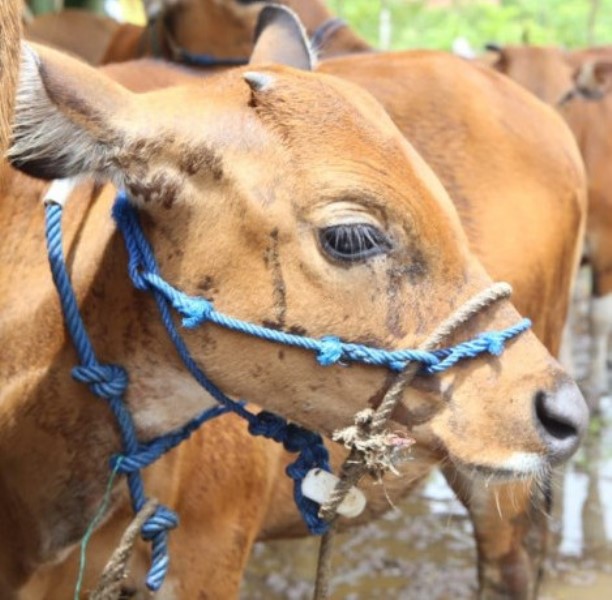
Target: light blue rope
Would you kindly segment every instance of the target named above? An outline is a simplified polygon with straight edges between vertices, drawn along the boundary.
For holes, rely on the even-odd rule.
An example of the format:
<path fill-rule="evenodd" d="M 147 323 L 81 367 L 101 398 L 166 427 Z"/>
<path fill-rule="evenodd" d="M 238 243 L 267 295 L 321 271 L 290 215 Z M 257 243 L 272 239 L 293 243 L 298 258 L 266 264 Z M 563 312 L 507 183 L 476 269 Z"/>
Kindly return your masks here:
<path fill-rule="evenodd" d="M 138 289 L 151 291 L 164 298 L 183 318 L 183 325 L 188 328 L 194 328 L 206 322 L 264 340 L 291 346 L 314 352 L 320 365 L 327 366 L 342 362 L 353 362 L 387 367 L 395 371 L 402 371 L 410 361 L 424 364 L 423 373 L 439 373 L 455 365 L 459 360 L 476 357 L 484 353 L 498 355 L 504 350 L 504 343 L 530 328 L 531 320 L 523 319 L 515 325 L 504 330 L 484 333 L 470 340 L 449 348 L 429 352 L 415 349 L 387 350 L 359 344 L 347 343 L 334 336 L 326 336 L 318 339 L 289 333 L 243 321 L 218 312 L 210 301 L 200 297 L 190 296 L 178 290 L 161 278 L 153 252 L 141 229 L 136 211 L 130 204 L 124 192 L 119 192 L 112 214 L 124 238 L 129 256 L 129 272 L 134 284 Z"/>

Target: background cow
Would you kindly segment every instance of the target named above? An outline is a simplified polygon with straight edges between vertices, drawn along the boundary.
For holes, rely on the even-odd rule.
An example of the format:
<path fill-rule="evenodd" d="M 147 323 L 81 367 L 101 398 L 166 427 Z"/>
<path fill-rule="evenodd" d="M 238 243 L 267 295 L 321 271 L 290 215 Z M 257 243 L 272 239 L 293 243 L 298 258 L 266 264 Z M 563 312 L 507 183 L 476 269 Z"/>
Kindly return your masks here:
<path fill-rule="evenodd" d="M 592 289 L 594 298 L 591 309 L 592 357 L 586 385 L 593 409 L 597 410 L 599 397 L 609 391 L 607 364 L 612 326 L 612 192 L 612 171 L 609 167 L 609 158 L 612 154 L 612 98 L 605 96 L 595 103 L 578 97 L 569 101 L 562 102 L 558 109 L 575 136 L 585 163 L 588 177 L 588 209 L 586 251 L 593 273 Z M 555 105 L 573 88 L 575 77 L 585 78 L 586 74 L 583 69 L 599 57 L 611 54 L 610 50 L 605 48 L 570 52 L 552 47 L 518 46 L 497 47 L 489 46 L 494 55 L 493 67 L 519 83 L 548 103 Z"/>

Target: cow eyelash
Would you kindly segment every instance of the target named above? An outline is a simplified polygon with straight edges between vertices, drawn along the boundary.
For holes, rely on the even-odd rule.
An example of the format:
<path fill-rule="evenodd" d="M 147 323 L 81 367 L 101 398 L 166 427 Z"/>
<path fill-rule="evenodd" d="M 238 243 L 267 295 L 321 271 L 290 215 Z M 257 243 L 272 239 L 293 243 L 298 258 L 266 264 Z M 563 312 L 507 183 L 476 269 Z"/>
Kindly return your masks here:
<path fill-rule="evenodd" d="M 324 228 L 319 231 L 320 242 L 323 249 L 329 256 L 335 260 L 343 262 L 360 262 L 381 254 L 387 253 L 392 246 L 390 241 L 386 234 L 371 224 L 359 223 L 355 224 L 341 224 Z"/>

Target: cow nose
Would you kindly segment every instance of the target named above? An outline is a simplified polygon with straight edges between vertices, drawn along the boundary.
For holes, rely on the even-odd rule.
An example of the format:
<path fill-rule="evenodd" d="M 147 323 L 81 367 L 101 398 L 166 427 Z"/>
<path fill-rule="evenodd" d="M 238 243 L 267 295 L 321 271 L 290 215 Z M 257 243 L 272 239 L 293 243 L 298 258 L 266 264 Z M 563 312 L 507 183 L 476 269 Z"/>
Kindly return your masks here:
<path fill-rule="evenodd" d="M 541 437 L 545 444 L 552 464 L 557 464 L 565 461 L 575 452 L 588 425 L 589 414 L 586 402 L 575 383 L 566 382 L 554 392 L 538 391 L 535 396 L 535 415 Z"/>

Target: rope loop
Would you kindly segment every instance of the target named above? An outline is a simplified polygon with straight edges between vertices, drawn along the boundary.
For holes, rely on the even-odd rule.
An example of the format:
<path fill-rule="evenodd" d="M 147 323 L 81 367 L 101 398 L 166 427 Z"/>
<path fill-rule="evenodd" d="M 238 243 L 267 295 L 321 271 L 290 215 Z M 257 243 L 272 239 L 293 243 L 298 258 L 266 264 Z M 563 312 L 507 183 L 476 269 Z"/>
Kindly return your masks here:
<path fill-rule="evenodd" d="M 183 315 L 182 323 L 185 328 L 192 329 L 197 327 L 210 319 L 211 314 L 213 310 L 213 306 L 211 302 L 202 298 L 189 298 L 189 301 L 183 309 L 178 311 Z"/>
<path fill-rule="evenodd" d="M 141 530 L 141 538 L 152 543 L 152 551 L 151 566 L 146 578 L 146 584 L 149 590 L 154 591 L 159 590 L 163 583 L 166 576 L 169 565 L 168 542 L 167 538 L 169 531 L 177 527 L 179 523 L 176 513 L 163 505 L 159 505 L 153 514 L 144 523 Z"/>
<path fill-rule="evenodd" d="M 153 514 L 144 523 L 141 530 L 141 536 L 146 541 L 151 541 L 157 536 L 165 533 L 177 527 L 180 522 L 176 513 L 170 509 L 162 505 L 159 505 Z"/>
<path fill-rule="evenodd" d="M 310 533 L 316 535 L 321 535 L 327 531 L 328 526 L 327 522 L 318 516 L 320 505 L 303 496 L 301 487 L 302 481 L 311 469 L 318 468 L 331 472 L 329 461 L 329 454 L 321 436 L 296 424 L 288 423 L 285 419 L 267 411 L 262 411 L 256 415 L 252 415 L 249 419 L 249 432 L 253 435 L 260 435 L 282 444 L 287 451 L 294 453 L 299 453 L 296 461 L 287 467 L 286 473 L 294 482 L 294 500 Z"/>
<path fill-rule="evenodd" d="M 128 375 L 123 367 L 116 365 L 81 365 L 73 368 L 72 373 L 75 380 L 88 385 L 93 392 L 98 396 L 105 399 L 121 396 L 125 393 L 128 385 Z"/>

